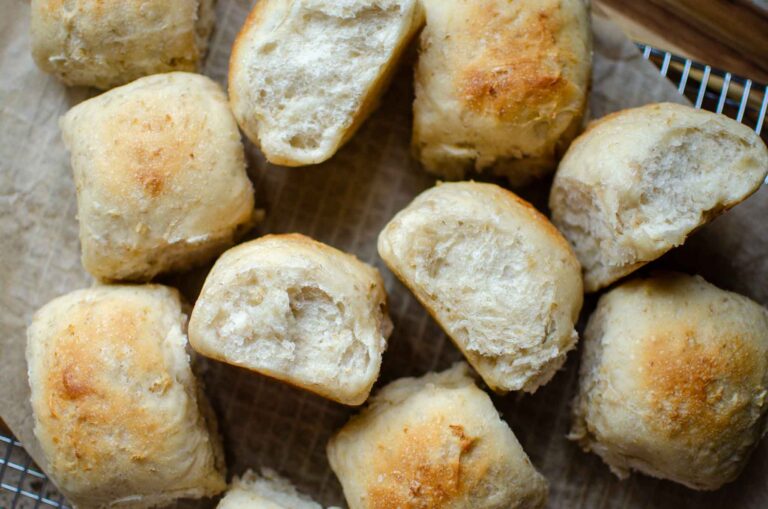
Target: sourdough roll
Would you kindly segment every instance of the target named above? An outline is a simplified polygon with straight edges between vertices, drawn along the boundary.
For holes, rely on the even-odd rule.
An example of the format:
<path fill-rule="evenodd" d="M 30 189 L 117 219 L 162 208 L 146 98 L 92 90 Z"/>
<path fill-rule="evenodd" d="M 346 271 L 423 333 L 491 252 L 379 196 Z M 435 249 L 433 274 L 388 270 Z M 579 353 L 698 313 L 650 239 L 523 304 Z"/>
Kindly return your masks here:
<path fill-rule="evenodd" d="M 579 131 L 586 107 L 591 68 L 591 34 L 586 0 L 454 0 L 423 0 L 427 22 L 421 36 L 420 53 L 415 75 L 415 93 L 412 143 L 415 155 L 429 172 L 451 179 L 461 179 L 471 170 L 505 176 L 514 184 L 521 184 L 554 170 L 557 158 Z"/>
<path fill-rule="evenodd" d="M 229 71 L 229 93 L 233 111 L 246 136 L 258 146 L 271 163 L 289 166 L 315 164 L 327 160 L 349 139 L 377 105 L 402 53 L 424 20 L 418 0 L 259 0 L 249 15 L 232 48 Z"/>
<path fill-rule="evenodd" d="M 75 507 L 82 509 L 112 507 L 137 509 L 169 504 L 179 498 L 196 498 L 215 495 L 225 489 L 223 456 L 214 416 L 202 391 L 191 370 L 185 331 L 187 320 L 177 290 L 157 285 L 139 286 L 101 286 L 73 292 L 53 300 L 35 314 L 27 332 L 27 361 L 35 435 L 44 454 L 46 472 Z"/>
<path fill-rule="evenodd" d="M 149 280 L 158 273 L 184 269 L 207 261 L 231 245 L 255 220 L 253 190 L 245 170 L 244 152 L 237 127 L 222 90 L 207 77 L 188 73 L 167 73 L 143 78 L 81 103 L 70 110 L 61 120 L 63 139 L 70 152 L 76 187 L 83 266 L 94 276 L 103 280 Z"/>
<path fill-rule="evenodd" d="M 354 257 L 300 234 L 266 235 L 231 249 L 219 258 L 206 280 L 190 321 L 190 344 L 201 354 L 231 364 L 244 367 L 303 388 L 344 404 L 359 405 L 365 401 L 378 375 L 383 351 L 392 327 L 386 308 L 386 294 L 379 271 Z"/>
<path fill-rule="evenodd" d="M 631 470 L 681 483 L 694 489 L 711 490 L 733 480 L 739 475 L 760 438 L 765 434 L 768 385 L 768 310 L 745 297 L 716 288 L 699 277 L 664 272 L 647 279 L 637 279 L 624 283 L 602 297 L 586 329 L 578 395 L 574 403 L 574 423 L 569 437 L 600 456 L 619 477 L 626 478 Z"/>
<path fill-rule="evenodd" d="M 724 116 L 673 103 L 661 103 L 616 112 L 594 123 L 574 142 L 561 162 L 554 180 L 549 201 L 553 222 L 572 244 L 583 267 L 586 291 L 592 292 L 608 285 L 683 243 L 688 235 L 714 217 L 745 199 L 757 190 L 768 172 L 768 150 L 763 142 L 750 128 Z"/>
<path fill-rule="evenodd" d="M 82 85 L 106 89 L 127 83 L 143 76 L 170 71 L 195 71 L 203 59 L 214 20 L 213 0 L 125 0 L 105 2 L 101 0 L 31 0 L 31 41 L 33 59 L 43 71 L 53 74 L 67 85 Z"/>
<path fill-rule="evenodd" d="M 321 505 L 315 502 L 307 496 L 298 492 L 294 486 L 287 480 L 280 477 L 273 470 L 263 469 L 260 476 L 249 469 L 242 477 L 235 477 L 227 492 L 218 505 L 216 509 L 323 509 Z"/>
<path fill-rule="evenodd" d="M 565 240 L 543 215 L 512 193 L 492 184 L 463 182 L 441 184 L 424 192 L 391 220 L 379 235 L 378 250 L 387 265 L 429 311 L 491 388 L 499 392 L 514 390 L 534 391 L 553 376 L 577 341 L 577 334 L 574 328 L 582 303 L 582 283 L 579 263 Z"/>
<path fill-rule="evenodd" d="M 548 492 L 547 482 L 535 469 L 510 428 L 500 417 L 489 397 L 474 384 L 466 364 L 460 363 L 441 373 L 431 373 L 419 378 L 403 378 L 389 384 L 372 397 L 369 406 L 345 425 L 330 441 L 327 448 L 329 463 L 341 482 L 349 509 L 431 508 L 472 509 L 533 509 L 545 506 Z"/>

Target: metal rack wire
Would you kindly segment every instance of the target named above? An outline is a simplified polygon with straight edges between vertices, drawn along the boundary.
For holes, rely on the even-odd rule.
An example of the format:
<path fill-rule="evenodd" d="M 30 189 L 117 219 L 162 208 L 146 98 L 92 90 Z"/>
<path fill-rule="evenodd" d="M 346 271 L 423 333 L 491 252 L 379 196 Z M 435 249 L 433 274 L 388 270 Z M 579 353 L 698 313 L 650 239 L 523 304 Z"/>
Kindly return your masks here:
<path fill-rule="evenodd" d="M 20 442 L 11 437 L 0 434 L 0 492 L 10 492 L 8 509 L 36 509 L 44 507 L 69 508 L 69 507 L 53 485 L 32 461 Z M 0 498 L 0 507 L 5 508 Z"/>
<path fill-rule="evenodd" d="M 685 58 L 642 44 L 638 44 L 644 58 L 653 62 L 659 67 L 660 74 L 677 84 L 678 92 L 689 98 L 696 107 L 724 114 L 752 128 L 765 139 L 768 137 L 768 130 L 762 132 L 768 110 L 768 86 Z"/>
<path fill-rule="evenodd" d="M 764 139 L 768 139 L 768 129 L 763 133 L 768 107 L 768 86 L 753 81 L 646 45 L 638 44 L 644 58 L 653 62 L 659 67 L 659 73 L 676 84 L 679 92 L 689 98 L 696 107 L 725 114 L 751 127 Z M 0 509 L 36 509 L 44 507 L 70 508 L 53 485 L 34 463 L 17 440 L 0 432 Z M 9 496 L 9 507 L 3 505 L 3 494 Z"/>

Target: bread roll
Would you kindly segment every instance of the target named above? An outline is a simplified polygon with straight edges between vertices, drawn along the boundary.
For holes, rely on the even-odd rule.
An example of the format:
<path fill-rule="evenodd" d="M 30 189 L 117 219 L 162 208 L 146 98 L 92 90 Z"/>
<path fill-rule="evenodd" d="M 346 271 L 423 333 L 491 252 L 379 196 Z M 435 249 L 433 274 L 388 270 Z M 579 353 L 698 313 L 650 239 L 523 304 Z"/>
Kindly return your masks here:
<path fill-rule="evenodd" d="M 244 152 L 237 126 L 228 108 L 224 93 L 213 81 L 201 75 L 182 73 L 170 73 L 143 78 L 75 106 L 61 120 L 64 141 L 71 153 L 77 196 L 83 266 L 101 280 L 149 280 L 158 273 L 183 269 L 205 262 L 227 248 L 255 220 L 253 190 L 245 170 Z"/>
<path fill-rule="evenodd" d="M 745 297 L 719 289 L 698 277 L 669 273 L 625 283 L 603 296 L 589 322 L 585 335 L 578 396 L 574 405 L 574 423 L 570 438 L 602 457 L 616 475 L 625 479 L 632 470 L 678 482 L 695 489 L 715 489 L 738 476 L 755 446 L 766 430 L 766 394 L 768 390 L 768 311 Z"/>
<path fill-rule="evenodd" d="M 567 243 L 555 228 L 527 202 L 496 185 L 464 182 L 439 185 L 422 193 L 387 225 L 379 236 L 378 251 L 388 266 L 434 317 L 492 389 L 499 392 L 522 389 L 531 393 L 549 380 L 563 363 L 567 352 L 574 347 L 578 337 L 574 328 L 582 303 L 582 284 L 579 264 Z"/>
<path fill-rule="evenodd" d="M 240 478 L 235 477 L 225 496 L 218 505 L 216 509 L 322 509 L 322 506 L 296 490 L 289 481 L 280 477 L 273 471 L 265 469 L 260 476 L 249 470 Z"/>
<path fill-rule="evenodd" d="M 549 202 L 554 223 L 572 244 L 583 267 L 586 291 L 592 292 L 608 285 L 683 243 L 690 233 L 719 214 L 742 201 L 757 190 L 768 172 L 768 148 L 750 128 L 724 116 L 670 103 L 648 105 L 612 114 L 591 125 L 573 144 L 561 162 L 553 183 Z"/>
<path fill-rule="evenodd" d="M 435 508 L 468 509 L 530 509 L 543 507 L 547 498 L 548 487 L 545 479 L 537 472 L 507 424 L 500 418 L 489 397 L 474 384 L 466 364 L 460 363 L 443 373 L 432 373 L 420 378 L 404 378 L 387 385 L 372 398 L 369 407 L 352 419 L 328 443 L 328 457 L 332 468 L 341 482 L 350 509 Z"/>
<path fill-rule="evenodd" d="M 378 375 L 383 351 L 392 328 L 386 309 L 386 294 L 379 271 L 352 256 L 300 234 L 267 235 L 230 249 L 218 260 L 209 274 L 193 311 L 190 323 L 190 341 L 193 348 L 203 355 L 285 381 L 341 403 L 355 405 L 363 403 Z"/>
<path fill-rule="evenodd" d="M 214 416 L 191 370 L 185 332 L 186 320 L 177 290 L 157 285 L 140 286 L 101 286 L 73 292 L 53 300 L 36 313 L 28 330 L 27 360 L 35 434 L 44 453 L 46 472 L 77 509 L 114 507 L 135 509 L 167 504 L 179 498 L 211 496 L 225 489 L 223 456 Z"/>
<path fill-rule="evenodd" d="M 31 32 L 32 54 L 37 64 L 43 71 L 53 74 L 67 85 L 82 85 L 106 89 L 127 83 L 143 76 L 170 71 L 196 71 L 206 51 L 208 37 L 213 27 L 214 19 L 213 0 L 126 0 L 106 2 L 99 0 L 32 0 L 31 13 Z"/>
<path fill-rule="evenodd" d="M 247 137 L 261 148 L 266 158 L 272 163 L 288 166 L 315 164 L 329 159 L 352 135 L 377 105 L 403 51 L 423 22 L 423 15 L 417 0 L 259 0 L 248 17 L 232 48 L 229 71 L 229 93 L 233 111 Z"/>
<path fill-rule="evenodd" d="M 486 171 L 507 177 L 512 184 L 522 184 L 556 168 L 556 159 L 579 131 L 586 106 L 591 67 L 591 35 L 586 0 L 521 0 L 513 2 L 501 0 L 423 0 L 427 22 L 421 37 L 420 53 L 415 76 L 415 93 L 413 129 L 413 146 L 416 156 L 429 172 L 451 179 L 462 179 L 469 170 Z"/>

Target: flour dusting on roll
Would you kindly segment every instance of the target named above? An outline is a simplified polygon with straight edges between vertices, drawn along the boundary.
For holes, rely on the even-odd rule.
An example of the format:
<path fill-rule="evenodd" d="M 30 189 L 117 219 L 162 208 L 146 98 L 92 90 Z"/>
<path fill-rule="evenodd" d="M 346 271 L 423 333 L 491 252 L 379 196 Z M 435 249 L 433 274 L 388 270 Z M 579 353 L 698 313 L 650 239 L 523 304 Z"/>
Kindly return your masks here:
<path fill-rule="evenodd" d="M 544 507 L 548 493 L 548 483 L 535 468 L 507 424 L 501 419 L 490 398 L 473 383 L 467 364 L 460 363 L 442 373 L 430 373 L 420 378 L 402 378 L 387 385 L 371 398 L 370 405 L 350 421 L 330 439 L 327 449 L 329 463 L 341 483 L 350 509 L 434 508 L 469 509 L 538 509 Z"/>
<path fill-rule="evenodd" d="M 31 42 L 33 59 L 43 71 L 53 74 L 67 85 L 89 86 L 106 89 L 125 84 L 144 76 L 171 71 L 194 71 L 199 68 L 207 49 L 208 39 L 214 25 L 214 0 L 125 0 L 106 2 L 99 0 L 31 0 Z"/>
<path fill-rule="evenodd" d="M 145 77 L 81 103 L 71 109 L 60 121 L 64 142 L 70 152 L 76 188 L 83 264 L 86 270 L 101 280 L 148 280 L 160 273 L 183 270 L 206 262 L 227 248 L 256 222 L 259 216 L 254 209 L 253 187 L 246 173 L 244 150 L 236 123 L 229 109 L 225 94 L 217 84 L 205 76 L 188 73 L 168 73 Z"/>
<path fill-rule="evenodd" d="M 719 289 L 699 277 L 673 273 L 660 273 L 649 278 L 628 281 L 602 296 L 585 332 L 578 396 L 574 404 L 574 420 L 570 438 L 601 457 L 616 475 L 624 479 L 632 470 L 681 483 L 694 489 L 714 490 L 737 477 L 766 430 L 768 399 L 768 310 L 745 297 Z"/>
<path fill-rule="evenodd" d="M 177 290 L 159 285 L 101 286 L 72 292 L 53 300 L 35 313 L 27 332 L 27 361 L 35 433 L 43 453 L 45 471 L 74 506 L 85 508 L 109 507 L 137 509 L 166 505 L 180 498 L 212 497 L 225 489 L 225 465 L 215 417 L 191 369 L 185 330 L 187 319 Z"/>

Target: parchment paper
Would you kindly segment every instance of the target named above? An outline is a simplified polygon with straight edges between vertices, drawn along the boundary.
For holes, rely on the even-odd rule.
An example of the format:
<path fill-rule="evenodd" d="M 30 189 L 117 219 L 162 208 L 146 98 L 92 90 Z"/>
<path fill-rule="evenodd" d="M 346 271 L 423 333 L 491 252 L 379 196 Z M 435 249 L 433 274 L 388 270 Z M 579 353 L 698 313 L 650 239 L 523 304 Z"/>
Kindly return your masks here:
<path fill-rule="evenodd" d="M 24 352 L 26 325 L 34 311 L 55 296 L 92 284 L 80 265 L 74 187 L 57 120 L 68 108 L 95 92 L 82 89 L 67 89 L 35 67 L 29 54 L 28 0 L 0 0 L 0 222 L 0 414 L 37 462 L 42 459 L 32 433 Z M 378 265 L 385 277 L 394 327 L 378 384 L 447 367 L 461 356 L 406 289 L 385 268 L 375 252 L 375 239 L 382 226 L 417 194 L 435 183 L 409 155 L 412 72 L 407 61 L 377 112 L 330 162 L 307 169 L 287 169 L 267 165 L 252 145 L 247 145 L 249 172 L 255 184 L 257 205 L 266 209 L 267 219 L 254 234 L 299 231 Z M 569 404 L 575 390 L 578 352 L 572 352 L 563 371 L 534 395 L 492 396 L 534 463 L 551 482 L 550 508 L 768 507 L 768 446 L 764 441 L 740 479 L 716 493 L 698 493 L 668 482 L 637 475 L 624 482 L 615 479 L 596 456 L 583 453 L 565 438 L 569 425 Z M 327 465 L 325 447 L 328 438 L 355 411 L 280 383 L 212 361 L 203 375 L 223 431 L 230 475 L 251 467 L 272 467 L 295 482 L 298 487 L 326 505 L 343 503 L 340 486 Z M 768 304 L 768 191 L 763 190 L 692 237 L 687 244 L 651 266 L 667 265 L 702 274 L 714 283 Z M 595 20 L 595 58 L 591 111 L 594 118 L 621 108 L 663 100 L 684 101 L 618 30 L 605 21 Z M 249 9 L 251 0 L 219 0 L 217 26 L 204 72 L 224 85 L 230 46 Z M 192 303 L 207 270 L 161 280 L 179 286 Z M 547 186 L 519 192 L 541 207 Z M 581 322 L 594 307 L 594 299 L 587 299 Z M 188 506 L 212 506 L 214 501 L 182 503 Z"/>

